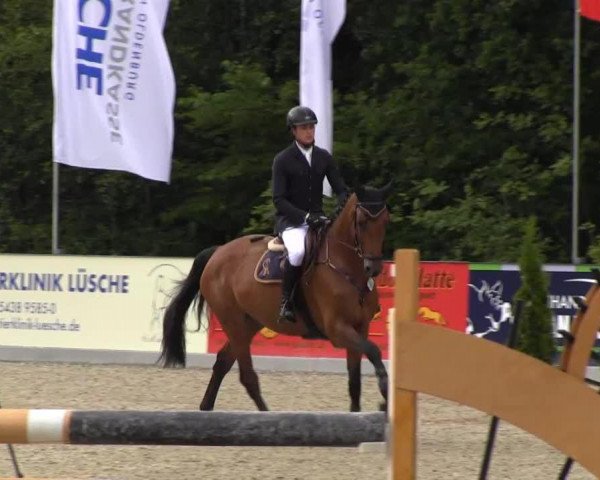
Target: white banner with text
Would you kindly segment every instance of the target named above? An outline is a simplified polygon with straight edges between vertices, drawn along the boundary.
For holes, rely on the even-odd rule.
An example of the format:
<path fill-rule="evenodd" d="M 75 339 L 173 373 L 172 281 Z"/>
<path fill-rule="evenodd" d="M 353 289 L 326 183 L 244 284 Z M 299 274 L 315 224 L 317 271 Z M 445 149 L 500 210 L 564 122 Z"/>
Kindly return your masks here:
<path fill-rule="evenodd" d="M 193 262 L 191 258 L 114 257 L 88 256 L 15 255 L 0 255 L 0 345 L 5 346 L 142 351 L 159 353 L 162 334 L 162 322 L 163 314 L 178 281 L 186 277 Z M 199 332 L 197 318 L 191 305 L 186 321 L 188 353 L 203 353 L 207 352 L 207 323 L 205 318 Z"/>
<path fill-rule="evenodd" d="M 148 179 L 169 182 L 174 128 L 173 114 L 175 98 L 175 80 L 163 33 L 169 5 L 169 0 L 105 0 L 91 1 L 54 0 L 52 68 L 54 95 L 54 161 L 72 166 L 132 172 Z"/>

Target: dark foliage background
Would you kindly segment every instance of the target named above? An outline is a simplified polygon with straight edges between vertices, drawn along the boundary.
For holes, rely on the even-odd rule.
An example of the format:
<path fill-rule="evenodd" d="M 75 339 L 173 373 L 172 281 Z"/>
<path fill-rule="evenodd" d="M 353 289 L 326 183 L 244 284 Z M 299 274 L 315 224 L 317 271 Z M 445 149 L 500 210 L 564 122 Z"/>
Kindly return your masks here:
<path fill-rule="evenodd" d="M 386 243 L 388 254 L 397 247 L 418 247 L 424 260 L 518 261 L 523 228 L 531 216 L 535 217 L 548 262 L 570 261 L 572 94 L 572 5 L 561 1 L 476 0 L 380 1 L 377 9 L 365 0 L 348 0 L 346 20 L 333 46 L 335 101 L 334 154 L 349 185 L 395 183 L 393 220 Z M 225 242 L 247 231 L 271 232 L 270 171 L 273 155 L 290 141 L 283 122 L 288 109 L 298 102 L 299 0 L 171 0 L 166 37 L 177 80 L 176 134 L 171 184 L 146 181 L 131 174 L 60 167 L 60 245 L 65 254 L 96 254 L 192 256 L 207 245 Z M 53 104 L 50 69 L 52 1 L 48 0 L 2 0 L 0 8 L 0 252 L 49 253 L 51 244 L 52 126 Z M 590 247 L 588 260 L 597 261 L 600 245 L 595 239 L 599 216 L 600 100 L 600 25 L 582 19 L 582 165 L 581 182 L 582 254 Z"/>

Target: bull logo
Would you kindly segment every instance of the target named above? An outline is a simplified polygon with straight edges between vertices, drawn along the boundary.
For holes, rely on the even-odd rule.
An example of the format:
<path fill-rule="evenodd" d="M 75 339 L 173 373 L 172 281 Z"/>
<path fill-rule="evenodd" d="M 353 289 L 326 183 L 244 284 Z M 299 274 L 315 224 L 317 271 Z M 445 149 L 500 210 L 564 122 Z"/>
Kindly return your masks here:
<path fill-rule="evenodd" d="M 266 327 L 264 327 L 260 330 L 260 334 L 264 337 L 268 339 L 271 339 L 277 336 L 279 334 L 278 333 Z"/>
<path fill-rule="evenodd" d="M 419 320 L 427 323 L 431 322 L 437 325 L 446 326 L 447 323 L 443 316 L 440 312 L 433 310 L 428 307 L 420 307 L 418 311 Z"/>

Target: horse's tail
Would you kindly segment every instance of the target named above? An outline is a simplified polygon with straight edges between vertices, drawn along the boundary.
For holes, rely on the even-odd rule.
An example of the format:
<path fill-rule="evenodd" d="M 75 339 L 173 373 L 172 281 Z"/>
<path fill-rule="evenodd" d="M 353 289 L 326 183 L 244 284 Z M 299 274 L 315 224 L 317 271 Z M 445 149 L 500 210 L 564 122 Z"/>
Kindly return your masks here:
<path fill-rule="evenodd" d="M 204 304 L 204 299 L 199 290 L 200 279 L 208 261 L 218 247 L 214 246 L 201 251 L 196 257 L 188 275 L 176 288 L 174 296 L 169 303 L 165 311 L 163 319 L 163 336 L 161 346 L 161 354 L 158 361 L 166 367 L 185 366 L 186 359 L 185 320 L 186 313 L 191 303 L 198 297 L 198 319 L 200 327 L 200 317 Z"/>

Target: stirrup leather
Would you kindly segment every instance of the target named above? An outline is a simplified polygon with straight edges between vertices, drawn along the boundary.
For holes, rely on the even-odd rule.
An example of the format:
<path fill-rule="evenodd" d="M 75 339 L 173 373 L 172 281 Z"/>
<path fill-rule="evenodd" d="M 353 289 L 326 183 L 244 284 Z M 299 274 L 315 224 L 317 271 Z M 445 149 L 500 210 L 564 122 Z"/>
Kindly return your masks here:
<path fill-rule="evenodd" d="M 284 321 L 295 322 L 295 314 L 293 308 L 293 304 L 291 299 L 283 299 L 281 303 L 279 315 L 279 322 Z"/>

